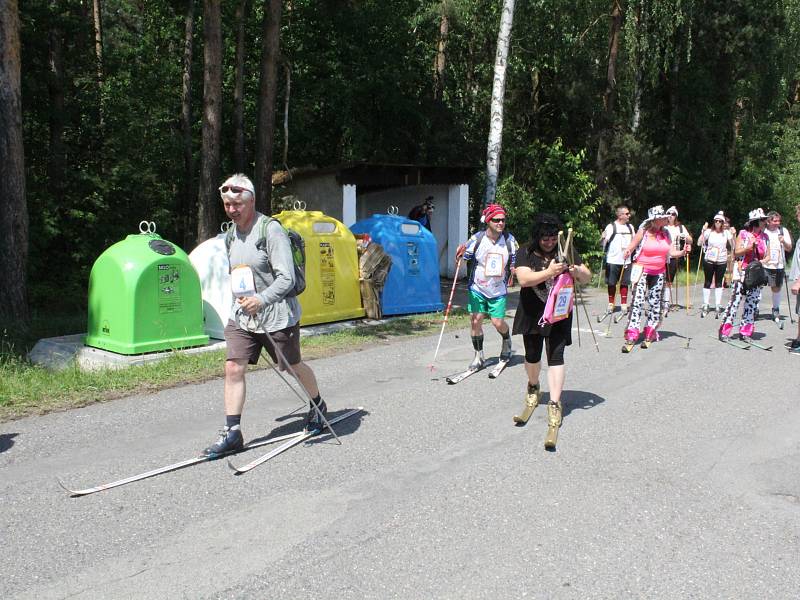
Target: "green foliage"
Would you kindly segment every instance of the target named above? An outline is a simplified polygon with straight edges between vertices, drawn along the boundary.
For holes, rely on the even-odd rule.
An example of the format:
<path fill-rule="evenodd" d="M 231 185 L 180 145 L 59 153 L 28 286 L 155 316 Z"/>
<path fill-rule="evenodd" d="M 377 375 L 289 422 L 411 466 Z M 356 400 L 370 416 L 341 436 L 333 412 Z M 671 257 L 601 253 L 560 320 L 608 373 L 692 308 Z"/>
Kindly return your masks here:
<path fill-rule="evenodd" d="M 542 209 L 558 211 L 574 225 L 582 252 L 595 252 L 594 240 L 616 201 L 629 202 L 639 221 L 649 205 L 678 204 L 685 223 L 695 229 L 722 207 L 739 223 L 753 206 L 775 207 L 785 212 L 800 196 L 796 84 L 800 76 L 800 0 L 626 1 L 612 122 L 607 124 L 602 100 L 608 72 L 609 0 L 517 2 L 507 73 L 500 198 L 518 204 L 521 216 Z M 104 249 L 135 230 L 140 219 L 155 221 L 162 236 L 191 250 L 193 207 L 182 204 L 183 190 L 190 185 L 183 171 L 180 113 L 185 1 L 103 0 L 104 74 L 102 85 L 97 82 L 91 4 L 81 0 L 31 0 L 21 4 L 24 125 L 30 228 L 30 290 L 34 307 L 50 308 L 56 298 L 59 310 L 83 309 L 90 266 Z M 501 3 L 494 0 L 296 0 L 283 4 L 280 73 L 276 111 L 275 167 L 324 166 L 360 160 L 482 167 L 485 161 L 493 67 Z M 245 25 L 245 169 L 252 172 L 257 122 L 263 3 L 253 2 Z M 223 111 L 222 171 L 232 170 L 233 140 L 232 111 L 237 1 L 223 3 Z M 194 35 L 193 140 L 196 185 L 199 163 L 203 49 L 202 2 L 196 2 Z M 593 185 L 600 128 L 611 127 L 607 172 L 609 187 L 600 206 Z M 444 88 L 441 99 L 435 98 L 433 74 L 442 13 L 449 17 Z M 50 57 L 52 36 L 61 39 L 64 71 L 62 108 L 56 108 Z M 283 109 L 287 92 L 284 68 L 291 69 L 288 166 L 282 163 Z M 472 215 L 480 211 L 481 177 L 471 185 Z M 523 216 L 514 225 L 524 239 L 528 228 Z M 61 123 L 60 147 L 51 135 Z"/>
<path fill-rule="evenodd" d="M 530 230 L 533 216 L 541 211 L 558 215 L 564 222 L 567 228 L 573 228 L 577 251 L 589 259 L 601 255 L 597 245 L 598 232 L 595 223 L 600 200 L 593 197 L 595 185 L 590 174 L 583 167 L 584 153 L 572 153 L 564 148 L 560 139 L 549 145 L 533 142 L 524 151 L 515 156 L 513 172 L 501 178 L 498 188 L 497 198 L 507 209 L 507 227 L 521 243 L 530 239 Z"/>

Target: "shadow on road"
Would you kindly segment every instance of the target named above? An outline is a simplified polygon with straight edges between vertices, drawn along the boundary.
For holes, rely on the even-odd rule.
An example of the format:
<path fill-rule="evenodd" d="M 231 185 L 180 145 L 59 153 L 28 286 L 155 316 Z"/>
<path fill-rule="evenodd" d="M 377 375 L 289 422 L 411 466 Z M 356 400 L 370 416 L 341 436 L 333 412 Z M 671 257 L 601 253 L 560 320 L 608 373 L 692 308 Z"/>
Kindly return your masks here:
<path fill-rule="evenodd" d="M 298 432 L 302 431 L 305 418 L 305 413 L 301 412 L 294 415 L 297 418 L 291 422 L 281 425 L 275 428 L 269 433 L 261 437 L 249 441 L 256 442 L 279 436 Z M 363 410 L 358 413 L 338 423 L 334 423 L 332 426 L 337 436 L 341 438 L 349 435 L 355 432 L 360 426 L 363 418 L 369 414 L 367 410 Z M 315 437 L 309 442 L 318 443 L 329 441 L 333 436 L 328 432 L 325 432 Z M 326 416 L 329 421 L 334 419 L 353 409 L 348 408 L 335 411 L 329 411 Z M 280 421 L 292 418 L 292 414 L 277 419 Z"/>
<path fill-rule="evenodd" d="M 0 454 L 10 449 L 14 444 L 13 438 L 19 435 L 18 433 L 8 433 L 4 434 L 0 434 Z"/>
<path fill-rule="evenodd" d="M 588 410 L 606 401 L 605 399 L 595 394 L 589 392 L 573 390 L 563 390 L 561 398 L 562 406 L 562 417 L 566 418 L 569 414 L 575 410 Z M 542 396 L 541 405 L 546 406 L 549 401 L 549 392 L 545 392 Z"/>

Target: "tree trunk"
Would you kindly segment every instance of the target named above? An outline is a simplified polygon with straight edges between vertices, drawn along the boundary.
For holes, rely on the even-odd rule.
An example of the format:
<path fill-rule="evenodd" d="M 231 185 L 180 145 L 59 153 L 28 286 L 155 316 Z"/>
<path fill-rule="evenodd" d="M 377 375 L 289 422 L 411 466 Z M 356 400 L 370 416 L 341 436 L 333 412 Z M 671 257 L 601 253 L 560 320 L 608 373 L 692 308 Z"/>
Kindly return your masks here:
<path fill-rule="evenodd" d="M 93 19 L 95 43 L 96 67 L 96 72 L 99 100 L 99 120 L 101 127 L 104 122 L 103 84 L 104 78 L 103 43 L 102 28 L 102 9 L 101 0 L 93 0 Z"/>
<path fill-rule="evenodd" d="M 733 174 L 736 160 L 738 140 L 741 129 L 741 121 L 745 106 L 742 98 L 736 100 L 732 109 L 731 120 L 731 138 L 728 150 L 728 172 Z"/>
<path fill-rule="evenodd" d="M 26 204 L 20 70 L 20 27 L 17 0 L 6 0 L 0 4 L 0 319 L 5 323 L 26 324 L 29 318 L 27 297 L 28 215 Z"/>
<path fill-rule="evenodd" d="M 245 144 L 244 121 L 244 73 L 246 41 L 246 22 L 249 12 L 249 0 L 241 0 L 236 9 L 235 19 L 237 26 L 236 43 L 234 97 L 233 108 L 234 136 L 234 168 L 236 172 L 245 172 Z"/>
<path fill-rule="evenodd" d="M 603 127 L 600 133 L 598 147 L 596 167 L 597 166 L 596 183 L 600 192 L 605 193 L 608 187 L 606 167 L 606 162 L 613 130 L 616 93 L 616 66 L 618 54 L 620 34 L 622 26 L 623 14 L 619 0 L 613 0 L 609 40 L 609 46 L 607 66 L 607 83 L 603 98 Z"/>
<path fill-rule="evenodd" d="M 287 63 L 284 65 L 285 73 L 285 89 L 284 112 L 284 120 L 283 124 L 284 130 L 284 143 L 282 161 L 283 168 L 288 172 L 289 171 L 288 162 L 289 130 L 289 113 L 291 93 L 291 65 Z"/>
<path fill-rule="evenodd" d="M 631 132 L 635 135 L 641 123 L 641 104 L 643 91 L 644 77 L 644 58 L 642 55 L 642 39 L 647 35 L 645 22 L 646 18 L 646 13 L 643 6 L 644 2 L 640 2 L 636 7 L 635 18 L 635 34 L 637 39 L 636 48 L 633 100 L 633 105 L 631 121 Z"/>
<path fill-rule="evenodd" d="M 49 140 L 47 170 L 48 189 L 51 197 L 55 199 L 57 207 L 64 187 L 65 161 L 65 150 L 63 140 L 65 122 L 63 44 L 63 33 L 59 26 L 60 20 L 58 13 L 59 0 L 50 0 L 50 10 L 51 26 L 49 31 L 48 66 L 48 74 L 47 81 L 49 104 L 48 118 L 49 122 Z"/>
<path fill-rule="evenodd" d="M 183 153 L 183 192 L 178 204 L 178 211 L 179 219 L 182 224 L 181 236 L 183 240 L 184 247 L 194 246 L 195 220 L 196 211 L 195 204 L 195 190 L 192 137 L 192 83 L 193 45 L 195 10 L 195 0 L 187 0 L 186 6 L 184 40 L 181 113 L 181 122 Z"/>
<path fill-rule="evenodd" d="M 280 46 L 280 34 L 281 0 L 265 0 L 264 20 L 262 26 L 262 48 L 256 162 L 255 177 L 256 205 L 259 211 L 265 214 L 271 214 L 271 201 L 274 140 L 276 91 L 277 85 L 277 68 Z"/>
<path fill-rule="evenodd" d="M 442 3 L 442 11 L 439 30 L 439 37 L 437 45 L 437 51 L 434 68 L 434 98 L 437 102 L 442 100 L 445 83 L 446 51 L 446 47 L 449 30 L 449 19 L 446 10 L 446 3 Z"/>
<path fill-rule="evenodd" d="M 500 25 L 497 42 L 490 113 L 490 126 L 487 151 L 487 178 L 484 202 L 487 206 L 495 201 L 502 145 L 503 116 L 506 70 L 513 20 L 515 0 L 504 0 L 501 15 Z"/>
<path fill-rule="evenodd" d="M 789 108 L 795 104 L 800 103 L 800 79 L 794 79 L 790 84 L 789 88 L 790 92 L 788 98 Z"/>
<path fill-rule="evenodd" d="M 670 73 L 668 86 L 670 113 L 669 122 L 669 133 L 670 139 L 674 138 L 675 133 L 678 121 L 678 112 L 679 108 L 678 103 L 679 97 L 678 80 L 680 73 L 681 52 L 682 52 L 681 38 L 679 36 L 675 48 L 674 54 L 670 68 Z"/>
<path fill-rule="evenodd" d="M 220 151 L 222 108 L 222 56 L 220 0 L 204 0 L 203 22 L 204 26 L 204 84 L 202 130 L 201 168 L 198 210 L 198 241 L 202 242 L 214 236 L 218 230 L 218 208 L 220 201 L 218 190 L 220 183 Z"/>
<path fill-rule="evenodd" d="M 539 137 L 540 120 L 541 104 L 540 100 L 541 84 L 541 75 L 539 70 L 537 67 L 533 67 L 531 74 L 531 110 L 532 114 L 531 123 L 532 137 L 535 139 Z"/>

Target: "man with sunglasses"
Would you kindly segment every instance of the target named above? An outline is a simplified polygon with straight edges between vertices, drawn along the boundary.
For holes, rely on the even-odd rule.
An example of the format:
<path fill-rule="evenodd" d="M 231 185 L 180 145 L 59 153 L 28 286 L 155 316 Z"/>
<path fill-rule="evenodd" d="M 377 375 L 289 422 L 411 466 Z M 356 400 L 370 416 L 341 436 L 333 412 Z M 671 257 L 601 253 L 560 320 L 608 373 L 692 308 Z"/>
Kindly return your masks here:
<path fill-rule="evenodd" d="M 486 224 L 486 229 L 478 232 L 457 249 L 456 260 L 463 256 L 468 263 L 468 307 L 471 317 L 471 337 L 475 356 L 468 369 L 473 372 L 483 368 L 485 361 L 483 349 L 484 338 L 482 325 L 485 315 L 489 316 L 493 325 L 502 338 L 500 361 L 504 367 L 512 356 L 511 336 L 509 326 L 505 321 L 508 271 L 513 275 L 515 268 L 518 245 L 513 235 L 505 230 L 506 216 L 504 208 L 498 204 L 490 204 L 482 211 L 481 222 Z"/>
<path fill-rule="evenodd" d="M 619 285 L 619 290 L 622 314 L 627 313 L 627 303 L 631 272 L 630 265 L 630 258 L 624 258 L 623 254 L 625 249 L 630 243 L 635 232 L 633 226 L 629 223 L 630 217 L 630 209 L 624 205 L 619 205 L 616 209 L 616 220 L 608 225 L 603 232 L 600 239 L 605 255 L 605 266 L 608 297 L 608 307 L 601 320 L 614 312 L 617 285 Z"/>
<path fill-rule="evenodd" d="M 288 234 L 279 222 L 256 211 L 254 185 L 244 174 L 234 174 L 219 189 L 226 214 L 231 220 L 234 228 L 228 251 L 234 300 L 224 334 L 227 346 L 226 354 L 224 400 L 226 422 L 217 440 L 203 451 L 206 456 L 217 457 L 242 448 L 241 417 L 245 400 L 245 376 L 248 364 L 256 364 L 263 347 L 282 371 L 289 369 L 304 387 L 313 403 L 306 418 L 306 430 L 322 429 L 326 405 L 320 396 L 314 372 L 301 360 L 299 322 L 301 313 L 300 304 L 294 292 L 294 263 Z"/>

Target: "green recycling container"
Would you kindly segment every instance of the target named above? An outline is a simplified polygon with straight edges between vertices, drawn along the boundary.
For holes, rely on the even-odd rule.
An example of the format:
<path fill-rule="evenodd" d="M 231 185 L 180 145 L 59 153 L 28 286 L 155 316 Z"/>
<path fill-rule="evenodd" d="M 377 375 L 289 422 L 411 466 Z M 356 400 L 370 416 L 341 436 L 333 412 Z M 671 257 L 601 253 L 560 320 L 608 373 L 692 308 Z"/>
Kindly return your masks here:
<path fill-rule="evenodd" d="M 180 248 L 154 233 L 155 226 L 150 222 L 142 234 L 129 236 L 105 250 L 95 262 L 90 273 L 88 308 L 88 333 L 85 339 L 85 345 L 127 355 L 205 345 L 209 339 L 204 332 L 202 297 L 199 278 L 186 253 Z"/>

